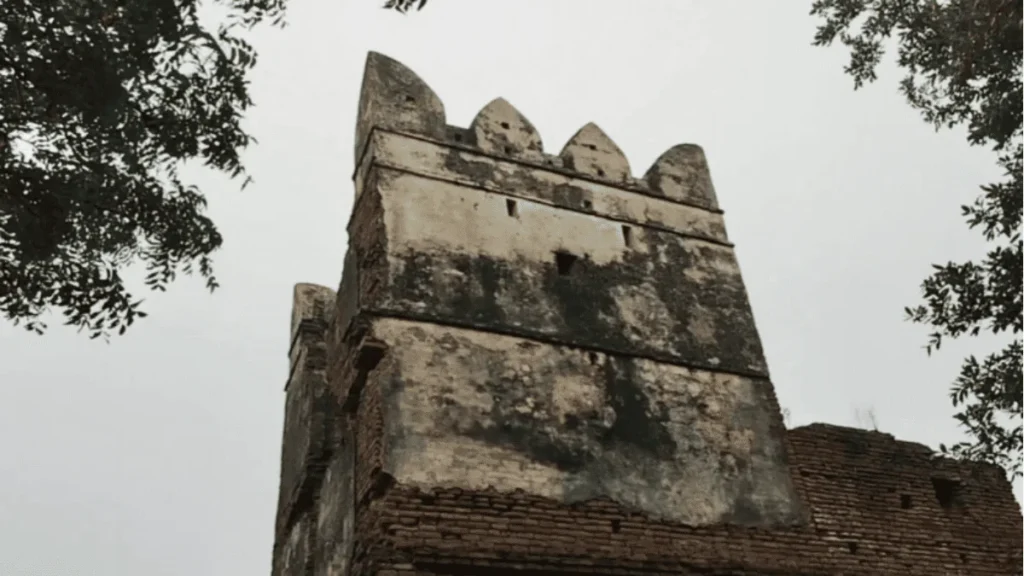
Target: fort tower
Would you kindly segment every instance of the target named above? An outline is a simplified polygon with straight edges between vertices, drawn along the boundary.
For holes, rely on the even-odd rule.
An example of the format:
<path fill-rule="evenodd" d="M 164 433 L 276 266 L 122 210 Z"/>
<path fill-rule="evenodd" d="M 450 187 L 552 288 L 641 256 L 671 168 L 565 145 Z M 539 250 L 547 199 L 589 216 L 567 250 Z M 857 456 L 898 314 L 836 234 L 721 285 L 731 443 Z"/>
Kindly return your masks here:
<path fill-rule="evenodd" d="M 402 574 L 792 574 L 885 573 L 915 563 L 917 551 L 885 553 L 885 531 L 896 525 L 935 525 L 931 517 L 904 513 L 902 523 L 888 516 L 907 504 L 942 515 L 944 505 L 934 503 L 935 482 L 945 482 L 959 502 L 1008 510 L 987 525 L 1000 537 L 965 543 L 956 517 L 942 525 L 941 566 L 975 562 L 965 574 L 994 574 L 1020 559 L 1020 515 L 1005 479 L 996 470 L 961 465 L 935 461 L 923 446 L 897 442 L 887 435 L 817 425 L 786 433 L 741 276 L 702 150 L 687 143 L 668 150 L 638 179 L 614 142 L 593 123 L 579 130 L 557 156 L 545 153 L 539 133 L 512 105 L 498 98 L 483 108 L 467 130 L 447 125 L 441 99 L 415 74 L 386 56 L 370 53 L 363 80 L 355 142 L 355 199 L 339 290 L 301 284 L 295 289 L 274 576 Z M 873 491 L 886 503 L 880 516 L 854 499 Z M 886 461 L 914 472 L 882 481 Z M 1014 545 L 999 540 L 1015 530 Z"/>

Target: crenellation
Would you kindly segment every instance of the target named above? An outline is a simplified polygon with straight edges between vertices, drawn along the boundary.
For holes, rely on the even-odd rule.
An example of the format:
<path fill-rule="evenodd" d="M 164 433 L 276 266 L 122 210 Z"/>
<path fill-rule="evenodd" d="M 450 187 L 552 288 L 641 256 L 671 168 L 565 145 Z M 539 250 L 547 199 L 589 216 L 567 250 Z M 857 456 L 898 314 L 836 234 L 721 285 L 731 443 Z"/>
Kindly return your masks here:
<path fill-rule="evenodd" d="M 289 353 L 290 363 L 289 376 L 285 388 L 286 392 L 295 376 L 303 369 L 304 364 L 318 361 L 325 353 L 325 345 L 323 338 L 327 324 L 333 316 L 335 293 L 329 288 L 312 284 L 302 283 L 296 285 L 293 292 L 293 301 Z M 315 366 L 306 366 L 306 369 L 313 369 Z"/>
<path fill-rule="evenodd" d="M 660 156 L 648 170 L 644 177 L 651 189 L 671 199 L 711 209 L 718 209 L 718 203 L 707 162 L 702 148 L 693 144 L 681 144 L 671 148 Z"/>
<path fill-rule="evenodd" d="M 300 283 L 294 293 L 273 576 L 437 576 L 457 574 L 560 574 L 790 576 L 941 574 L 992 576 L 1020 574 L 1022 518 L 1002 469 L 938 457 L 929 449 L 885 434 L 818 424 L 786 431 L 741 274 L 701 147 L 689 143 L 671 147 L 638 179 L 618 146 L 592 123 L 582 128 L 557 156 L 544 153 L 540 133 L 521 113 L 500 97 L 483 108 L 467 129 L 446 125 L 443 103 L 418 76 L 391 58 L 369 54 L 357 122 L 355 197 L 339 289 Z"/>
<path fill-rule="evenodd" d="M 541 138 L 535 127 L 517 110 L 503 98 L 497 98 L 484 107 L 474 119 L 468 131 L 473 137 L 473 143 L 482 151 L 498 155 L 512 157 L 522 157 L 535 160 L 543 157 L 543 146 Z"/>
<path fill-rule="evenodd" d="M 633 176 L 626 156 L 606 133 L 594 123 L 589 123 L 578 130 L 557 155 L 545 153 L 540 134 L 525 116 L 503 98 L 497 98 L 480 110 L 468 129 L 445 124 L 444 104 L 433 90 L 417 75 L 399 62 L 378 53 L 369 52 L 361 90 L 356 135 L 356 175 L 358 195 L 361 168 L 367 165 L 366 155 L 371 152 L 370 140 L 377 130 L 418 137 L 457 149 L 477 150 L 493 157 L 513 159 L 534 168 L 546 169 L 577 177 L 615 185 L 623 189 L 713 211 L 719 211 L 702 149 L 690 144 L 673 146 L 659 158 L 642 178 Z"/>
<path fill-rule="evenodd" d="M 601 179 L 616 182 L 626 182 L 632 178 L 630 166 L 624 154 L 605 132 L 594 123 L 588 123 L 573 135 L 563 148 L 559 155 L 566 167 L 582 174 Z"/>
<path fill-rule="evenodd" d="M 369 137 L 376 128 L 412 133 L 441 139 L 446 135 L 445 106 L 435 92 L 413 72 L 399 62 L 376 52 L 369 52 L 360 93 L 355 139 L 355 164 L 359 166 Z"/>

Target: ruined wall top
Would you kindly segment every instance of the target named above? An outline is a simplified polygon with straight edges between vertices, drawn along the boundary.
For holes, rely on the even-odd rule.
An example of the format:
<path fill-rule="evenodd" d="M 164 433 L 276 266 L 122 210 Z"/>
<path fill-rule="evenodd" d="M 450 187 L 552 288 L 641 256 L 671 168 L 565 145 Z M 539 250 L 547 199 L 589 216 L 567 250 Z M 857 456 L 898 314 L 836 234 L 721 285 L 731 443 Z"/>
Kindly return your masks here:
<path fill-rule="evenodd" d="M 359 165 L 373 130 L 378 129 L 410 134 L 458 147 L 473 148 L 486 154 L 508 158 L 545 169 L 572 173 L 576 176 L 633 189 L 678 202 L 717 211 L 719 207 L 703 148 L 694 144 L 679 144 L 666 150 L 640 178 L 634 177 L 625 155 L 610 137 L 594 123 L 586 124 L 568 141 L 557 155 L 545 154 L 541 136 L 528 119 L 503 98 L 494 99 L 479 112 L 468 129 L 447 125 L 443 101 L 419 76 L 398 61 L 376 52 L 369 52 L 361 89 L 355 139 L 355 163 Z"/>

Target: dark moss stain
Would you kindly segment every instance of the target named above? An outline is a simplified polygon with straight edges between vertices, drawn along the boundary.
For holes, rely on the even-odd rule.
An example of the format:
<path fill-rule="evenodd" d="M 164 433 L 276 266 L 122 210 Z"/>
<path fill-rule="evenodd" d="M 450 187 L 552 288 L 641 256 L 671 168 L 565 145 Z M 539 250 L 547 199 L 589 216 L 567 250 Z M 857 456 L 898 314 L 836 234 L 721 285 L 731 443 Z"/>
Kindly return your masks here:
<path fill-rule="evenodd" d="M 601 441 L 609 447 L 616 444 L 624 444 L 651 455 L 657 459 L 666 460 L 673 458 L 676 451 L 676 445 L 664 423 L 667 418 L 660 410 L 656 413 L 649 404 L 647 397 L 642 388 L 642 384 L 635 372 L 634 360 L 630 358 L 609 357 L 604 367 L 604 383 L 608 403 L 614 409 L 616 416 L 615 422 Z"/>
<path fill-rule="evenodd" d="M 731 500 L 732 504 L 731 510 L 721 519 L 724 523 L 743 526 L 752 526 L 765 524 L 765 514 L 764 505 L 754 501 L 752 498 L 757 495 L 758 491 L 749 478 L 735 479 L 727 484 L 733 493 Z"/>
<path fill-rule="evenodd" d="M 342 274 L 341 284 L 337 295 L 336 310 L 336 322 L 338 323 L 339 333 L 344 334 L 354 316 L 358 313 L 359 303 L 359 279 L 358 260 L 354 250 L 349 250 L 346 254 Z"/>
<path fill-rule="evenodd" d="M 644 179 L 648 182 L 651 195 L 664 198 L 666 196 L 662 188 L 662 179 L 666 177 L 661 172 L 660 167 L 656 164 L 650 168 Z"/>
<path fill-rule="evenodd" d="M 541 292 L 551 300 L 560 313 L 560 318 L 563 324 L 562 331 L 577 338 L 587 334 L 592 343 L 604 347 L 617 348 L 623 344 L 625 323 L 618 319 L 617 305 L 612 294 L 616 286 L 635 283 L 636 278 L 629 278 L 630 270 L 597 265 L 584 255 L 579 255 L 567 274 L 560 273 L 554 253 L 550 262 L 543 264 Z"/>
<path fill-rule="evenodd" d="M 446 153 L 444 164 L 445 168 L 461 175 L 469 177 L 473 183 L 479 186 L 486 186 L 487 183 L 494 179 L 496 168 L 492 162 L 467 159 L 467 155 L 456 149 L 452 148 Z"/>
<path fill-rule="evenodd" d="M 412 253 L 401 255 L 406 263 L 391 280 L 389 297 L 375 304 L 391 303 L 387 313 L 412 315 L 529 337 L 551 336 L 569 344 L 704 366 L 709 358 L 717 358 L 720 369 L 749 373 L 763 366 L 763 356 L 742 283 L 736 275 L 714 275 L 715 266 L 705 262 L 722 257 L 721 252 L 706 246 L 687 251 L 677 237 L 662 239 L 655 233 L 647 234 L 658 255 L 627 251 L 621 263 L 597 265 L 584 254 L 576 255 L 570 270 L 560 273 L 554 252 L 548 262 L 497 259 L 483 255 Z M 627 291 L 645 284 L 652 286 L 680 330 L 667 343 L 638 340 L 629 336 L 630 325 L 619 315 L 619 308 L 613 294 L 623 289 Z M 712 343 L 697 342 L 686 329 L 694 313 L 708 314 L 716 340 Z M 711 277 L 698 282 L 683 273 L 687 268 L 698 265 Z M 454 268 L 459 275 L 441 274 Z M 543 315 L 553 310 L 558 314 L 553 318 Z M 516 307 L 505 307 L 507 302 L 516 302 Z"/>
<path fill-rule="evenodd" d="M 282 530 L 293 526 L 299 518 L 315 505 L 316 497 L 336 448 L 340 445 L 344 419 L 335 397 L 328 391 L 326 382 L 322 374 L 317 372 L 302 373 L 299 383 L 289 389 L 286 402 L 286 412 L 282 459 L 281 484 L 282 500 L 279 504 L 278 517 L 278 529 Z"/>
<path fill-rule="evenodd" d="M 415 253 L 406 257 L 403 271 L 392 278 L 392 299 L 417 302 L 431 303 L 432 314 L 449 310 L 456 314 L 460 320 L 483 326 L 500 325 L 506 323 L 506 310 L 498 303 L 498 297 L 512 279 L 513 271 L 505 262 L 484 257 L 474 257 L 467 255 L 453 255 L 441 263 L 434 256 L 424 253 Z M 434 275 L 443 269 L 454 269 L 472 281 L 447 284 L 443 287 L 437 285 Z"/>
<path fill-rule="evenodd" d="M 496 424 L 490 427 L 484 427 L 478 423 L 474 423 L 471 429 L 466 433 L 468 437 L 491 444 L 513 449 L 525 455 L 532 461 L 549 465 L 568 473 L 577 473 L 584 469 L 594 458 L 594 454 L 587 450 L 582 443 L 574 443 L 554 434 L 537 429 L 538 422 L 531 417 L 503 410 L 497 404 L 492 415 Z"/>
<path fill-rule="evenodd" d="M 602 452 L 599 448 L 645 454 L 658 460 L 670 460 L 675 456 L 676 446 L 666 425 L 667 415 L 650 404 L 634 366 L 634 360 L 629 358 L 611 358 L 602 368 L 607 405 L 615 411 L 615 420 L 609 429 L 596 411 L 566 415 L 562 423 L 548 412 L 549 388 L 526 385 L 505 375 L 509 364 L 501 357 L 478 355 L 475 361 L 486 363 L 488 376 L 479 386 L 491 396 L 493 403 L 484 425 L 450 400 L 453 390 L 441 387 L 433 400 L 438 424 L 452 433 L 458 428 L 465 435 L 476 440 L 518 451 L 533 461 L 550 465 L 564 471 L 574 473 L 582 471 Z M 576 371 L 579 367 L 566 363 L 553 369 L 554 373 Z"/>
<path fill-rule="evenodd" d="M 681 477 L 658 463 L 674 462 L 685 467 L 716 466 L 717 485 L 726 491 L 724 498 L 732 504 L 719 521 L 736 525 L 786 524 L 800 521 L 798 508 L 785 499 L 765 498 L 766 482 L 776 482 L 771 474 L 766 478 L 757 475 L 764 467 L 725 452 L 716 457 L 699 432 L 692 429 L 692 440 L 676 440 L 668 426 L 668 405 L 650 399 L 643 376 L 637 371 L 634 358 L 609 356 L 596 368 L 595 378 L 604 384 L 605 407 L 614 410 L 614 420 L 603 419 L 599 410 L 585 410 L 570 414 L 552 413 L 552 387 L 546 384 L 557 375 L 577 372 L 585 358 L 575 353 L 533 370 L 516 370 L 517 364 L 499 351 L 478 349 L 471 341 L 448 335 L 430 349 L 441 367 L 441 360 L 458 352 L 468 374 L 479 375 L 470 382 L 435 382 L 436 392 L 425 406 L 404 406 L 407 410 L 427 411 L 439 436 L 458 435 L 517 452 L 530 461 L 569 473 L 565 487 L 566 502 L 601 497 L 620 499 L 625 491 L 647 490 L 649 501 L 657 501 L 665 484 Z M 421 435 L 403 424 L 401 399 L 404 389 L 422 389 L 425 384 L 406 380 L 399 373 L 399 365 L 383 361 L 375 380 L 382 387 L 386 444 L 403 447 L 396 454 L 427 449 L 435 434 Z M 484 414 L 457 401 L 457 387 L 469 386 L 493 399 L 489 410 Z M 764 429 L 764 421 L 745 413 L 750 422 L 733 422 L 734 427 L 756 431 Z M 755 451 L 764 459 L 764 441 Z M 701 484 L 694 489 L 703 491 L 709 487 Z"/>
<path fill-rule="evenodd" d="M 549 410 L 551 389 L 546 386 L 530 386 L 509 373 L 509 363 L 503 355 L 478 350 L 465 358 L 473 367 L 470 372 L 487 375 L 477 381 L 460 383 L 492 397 L 492 406 L 484 419 L 450 399 L 455 391 L 442 385 L 427 408 L 435 413 L 433 418 L 436 425 L 450 434 L 460 434 L 472 439 L 519 452 L 534 462 L 542 463 L 570 473 L 576 473 L 586 468 L 596 456 L 598 415 L 594 413 L 570 415 L 563 425 Z M 551 368 L 554 372 L 574 370 L 574 366 L 566 359 L 561 365 Z M 438 346 L 433 354 L 439 356 L 452 354 Z M 396 438 L 408 445 L 418 442 L 415 438 Z M 389 410 L 398 411 L 398 406 L 389 404 Z M 460 347 L 473 346 L 469 343 L 459 342 Z M 393 383 L 391 389 L 397 391 L 398 387 Z"/>
<path fill-rule="evenodd" d="M 663 190 L 667 180 L 684 191 L 682 202 L 712 210 L 717 210 L 717 201 L 714 197 L 713 190 L 703 170 L 688 170 L 684 176 L 664 173 L 659 165 L 655 163 L 644 177 L 650 188 L 651 195 L 667 197 Z"/>
<path fill-rule="evenodd" d="M 678 324 L 684 326 L 694 312 L 694 307 L 699 305 L 703 312 L 711 315 L 715 344 L 714 349 L 701 350 L 704 358 L 717 357 L 725 368 L 763 366 L 763 354 L 744 286 L 738 275 L 734 277 L 715 274 L 701 282 L 688 279 L 683 272 L 687 268 L 700 266 L 706 271 L 718 270 L 731 263 L 717 262 L 725 256 L 720 248 L 700 243 L 692 243 L 688 251 L 681 242 L 659 241 L 655 245 L 668 265 L 658 264 L 652 267 L 652 284 L 662 302 L 666 303 L 675 319 L 685 320 Z M 631 258 L 633 266 L 643 266 L 638 255 Z M 662 257 L 647 258 L 647 262 L 662 262 Z"/>
<path fill-rule="evenodd" d="M 582 188 L 568 184 L 560 184 L 554 188 L 552 195 L 552 202 L 558 206 L 581 211 L 591 211 L 592 205 L 587 198 L 587 194 Z"/>
<path fill-rule="evenodd" d="M 503 356 L 490 354 L 474 354 L 469 361 L 483 367 L 487 379 L 478 386 L 492 397 L 492 407 L 485 420 L 486 426 L 469 414 L 461 414 L 458 406 L 450 410 L 450 417 L 441 417 L 449 421 L 441 425 L 453 432 L 456 427 L 467 437 L 522 453 L 533 461 L 546 464 L 567 472 L 578 472 L 586 467 L 594 456 L 587 439 L 595 434 L 587 429 L 588 422 L 575 417 L 573 423 L 563 428 L 547 410 L 550 399 L 544 393 L 550 393 L 550 388 L 529 386 L 506 374 L 509 367 Z M 571 370 L 571 366 L 563 365 L 554 370 Z M 442 397 L 446 391 L 440 390 Z"/>

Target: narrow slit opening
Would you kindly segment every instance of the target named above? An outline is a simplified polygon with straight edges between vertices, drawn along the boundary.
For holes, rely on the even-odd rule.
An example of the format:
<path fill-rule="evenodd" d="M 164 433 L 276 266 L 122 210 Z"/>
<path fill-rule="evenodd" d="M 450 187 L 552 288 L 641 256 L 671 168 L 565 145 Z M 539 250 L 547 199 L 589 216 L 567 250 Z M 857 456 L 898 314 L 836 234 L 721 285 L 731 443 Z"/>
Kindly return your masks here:
<path fill-rule="evenodd" d="M 630 247 L 633 245 L 632 230 L 630 226 L 623 225 L 622 230 L 623 238 L 625 246 Z"/>
<path fill-rule="evenodd" d="M 518 207 L 516 201 L 507 198 L 506 203 L 506 207 L 507 215 L 511 217 L 518 217 Z"/>

